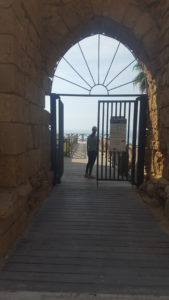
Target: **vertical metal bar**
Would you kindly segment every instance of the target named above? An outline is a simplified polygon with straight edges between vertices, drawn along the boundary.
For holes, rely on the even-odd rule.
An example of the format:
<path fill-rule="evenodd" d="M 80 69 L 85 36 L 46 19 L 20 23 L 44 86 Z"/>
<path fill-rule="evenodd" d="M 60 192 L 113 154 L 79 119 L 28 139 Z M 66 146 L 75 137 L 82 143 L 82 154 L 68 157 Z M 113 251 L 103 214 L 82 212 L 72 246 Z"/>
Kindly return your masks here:
<path fill-rule="evenodd" d="M 126 144 L 125 160 L 125 170 L 124 177 L 125 175 L 125 180 L 128 180 L 128 145 Z M 124 117 L 126 120 L 126 101 L 124 101 Z M 126 137 L 126 141 L 127 143 L 127 136 Z M 127 134 L 127 132 L 125 133 Z"/>
<path fill-rule="evenodd" d="M 124 118 L 126 118 L 126 100 L 124 103 Z"/>
<path fill-rule="evenodd" d="M 125 164 L 124 157 L 124 153 L 126 152 L 121 152 L 120 156 L 120 160 L 121 174 L 121 180 L 125 179 L 123 177 L 123 173 L 125 166 L 124 162 Z"/>
<path fill-rule="evenodd" d="M 129 146 L 130 140 L 129 141 L 130 138 L 130 124 L 131 110 L 131 102 L 129 102 L 128 116 L 128 133 L 127 142 Z"/>
<path fill-rule="evenodd" d="M 106 160 L 105 164 L 106 162 L 105 167 L 105 179 L 107 179 L 107 170 L 108 156 L 108 124 L 109 110 L 109 102 L 107 102 L 107 112 L 106 127 Z"/>
<path fill-rule="evenodd" d="M 97 147 L 98 151 L 97 160 L 97 184 L 98 186 L 99 174 L 99 158 L 100 142 L 99 144 L 100 140 L 100 100 L 98 103 L 98 112 L 97 127 Z"/>
<path fill-rule="evenodd" d="M 133 132 L 132 149 L 132 165 L 131 180 L 134 185 L 135 183 L 135 176 L 136 160 L 136 145 L 137 129 L 137 123 L 138 107 L 138 100 L 136 100 L 134 104 L 134 109 L 133 126 Z"/>
<path fill-rule="evenodd" d="M 109 166 L 109 180 L 111 180 L 112 168 L 112 152 L 109 152 L 110 165 Z"/>
<path fill-rule="evenodd" d="M 59 170 L 58 183 L 62 182 L 61 181 L 61 178 L 63 174 L 64 168 L 64 156 L 63 154 L 64 150 L 63 146 L 64 148 L 64 108 L 63 104 L 60 99 L 59 97 L 58 109 L 59 107 Z"/>
<path fill-rule="evenodd" d="M 129 180 L 129 170 L 130 160 L 129 162 L 130 156 L 130 124 L 131 108 L 131 102 L 128 102 L 128 125 L 127 140 L 127 180 Z"/>
<path fill-rule="evenodd" d="M 109 174 L 109 178 L 111 181 L 112 173 L 112 169 L 113 165 L 112 167 L 113 159 L 113 153 L 111 150 L 110 155 L 110 163 Z M 110 120 L 113 115 L 113 108 L 114 102 L 111 101 L 110 116 Z"/>
<path fill-rule="evenodd" d="M 117 106 L 118 102 L 115 102 L 115 117 L 117 117 Z"/>
<path fill-rule="evenodd" d="M 111 102 L 111 118 L 113 115 L 113 102 Z"/>
<path fill-rule="evenodd" d="M 98 84 L 100 84 L 100 34 L 98 34 Z"/>
<path fill-rule="evenodd" d="M 116 177 L 116 153 L 117 152 L 113 151 L 113 169 L 114 167 L 113 172 L 113 178 L 115 181 Z"/>
<path fill-rule="evenodd" d="M 102 145 L 101 160 L 101 179 L 103 179 L 103 162 L 104 148 L 104 102 L 102 102 L 103 109 L 102 112 Z"/>
<path fill-rule="evenodd" d="M 54 173 L 54 177 L 53 182 L 54 186 L 56 183 L 57 162 L 56 145 L 56 96 L 55 94 L 51 94 L 50 99 L 50 115 L 51 133 L 51 169 Z"/>
<path fill-rule="evenodd" d="M 120 103 L 119 113 L 119 117 L 121 117 L 122 109 L 122 102 L 120 101 L 119 105 Z"/>
<path fill-rule="evenodd" d="M 120 168 L 120 158 L 119 160 L 120 156 L 120 154 L 121 153 L 117 152 L 118 164 L 117 163 L 118 169 L 118 179 L 119 181 Z"/>
<path fill-rule="evenodd" d="M 148 100 L 147 95 L 144 95 L 139 98 L 140 103 L 139 120 L 138 145 L 138 153 L 137 172 L 137 177 L 136 184 L 139 185 L 143 183 L 144 179 L 144 164 L 145 152 L 146 136 L 146 132 L 147 114 L 147 104 Z"/>

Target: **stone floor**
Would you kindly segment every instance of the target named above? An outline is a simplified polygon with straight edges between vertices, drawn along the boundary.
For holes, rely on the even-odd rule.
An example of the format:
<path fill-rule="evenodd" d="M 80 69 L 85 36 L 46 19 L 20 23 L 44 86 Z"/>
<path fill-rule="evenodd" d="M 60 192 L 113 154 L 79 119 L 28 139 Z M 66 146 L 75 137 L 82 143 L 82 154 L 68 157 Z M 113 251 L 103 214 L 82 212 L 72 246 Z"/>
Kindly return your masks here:
<path fill-rule="evenodd" d="M 61 184 L 55 187 L 48 200 L 34 217 L 27 231 L 21 239 L 12 255 L 6 262 L 3 269 L 0 273 L 0 299 L 7 300 L 34 299 L 38 300 L 69 299 L 108 299 L 137 299 L 169 299 L 169 235 L 162 230 L 138 195 L 136 188 L 127 183 L 102 182 L 97 185 L 95 180 L 83 178 L 86 161 L 85 146 L 81 143 L 72 159 L 66 159 L 65 166 L 65 174 Z"/>

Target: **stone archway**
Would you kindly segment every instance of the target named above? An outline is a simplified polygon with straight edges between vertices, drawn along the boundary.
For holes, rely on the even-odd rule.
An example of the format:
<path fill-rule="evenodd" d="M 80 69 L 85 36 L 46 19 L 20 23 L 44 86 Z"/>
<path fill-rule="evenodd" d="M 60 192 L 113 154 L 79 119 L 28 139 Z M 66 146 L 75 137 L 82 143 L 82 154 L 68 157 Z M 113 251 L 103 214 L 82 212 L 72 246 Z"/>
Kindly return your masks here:
<path fill-rule="evenodd" d="M 4 255 L 24 229 L 29 217 L 38 206 L 44 192 L 50 185 L 50 143 L 48 127 L 49 121 L 49 116 L 44 110 L 45 95 L 50 93 L 55 66 L 60 57 L 75 43 L 89 34 L 100 33 L 104 32 L 108 35 L 118 39 L 132 50 L 140 60 L 144 63 L 147 75 L 149 87 L 149 112 L 150 132 L 148 140 L 149 158 L 148 178 L 165 178 L 165 184 L 168 184 L 169 172 L 167 165 L 169 161 L 167 136 L 168 130 L 168 90 L 169 58 L 168 49 L 169 45 L 168 32 L 168 22 L 169 4 L 167 0 L 160 4 L 158 0 L 131 1 L 127 0 L 120 1 L 112 0 L 88 0 L 84 1 L 78 0 L 2 0 L 0 4 L 0 37 L 1 41 L 0 52 L 0 135 L 1 139 L 0 150 L 0 197 L 1 249 L 0 254 Z"/>
<path fill-rule="evenodd" d="M 158 121 L 158 110 L 156 104 L 158 102 L 156 99 L 157 95 L 156 91 L 157 83 L 156 77 L 159 64 L 157 59 L 159 52 L 159 38 L 160 34 L 159 21 L 157 22 L 157 16 L 160 11 L 158 6 L 153 1 L 153 5 L 147 4 L 146 0 L 141 6 L 138 1 L 133 1 L 132 4 L 127 1 L 123 1 L 123 5 L 118 5 L 113 1 L 104 1 L 104 3 L 96 1 L 88 1 L 85 5 L 77 1 L 65 1 L 62 7 L 54 5 L 53 1 L 50 3 L 46 4 L 47 9 L 45 10 L 50 16 L 50 20 L 45 22 L 45 26 L 48 38 L 48 43 L 44 47 L 44 53 L 53 53 L 46 57 L 46 63 L 47 69 L 51 77 L 53 76 L 55 62 L 59 60 L 65 53 L 71 45 L 90 35 L 98 33 L 105 33 L 106 35 L 117 39 L 130 49 L 136 57 L 140 59 L 143 63 L 148 80 L 149 106 L 149 128 L 151 129 L 149 132 L 149 148 L 147 161 L 148 177 L 155 176 L 162 177 L 162 165 L 159 161 L 158 168 L 156 163 L 149 163 L 153 153 L 162 159 L 161 151 L 158 151 L 157 146 L 159 143 L 159 138 L 157 133 Z M 58 34 L 59 31 L 59 41 L 55 38 Z M 67 19 L 67 14 L 69 10 L 69 18 Z M 62 27 L 63 31 L 58 28 Z M 152 145 L 152 139 L 153 141 L 153 148 Z"/>

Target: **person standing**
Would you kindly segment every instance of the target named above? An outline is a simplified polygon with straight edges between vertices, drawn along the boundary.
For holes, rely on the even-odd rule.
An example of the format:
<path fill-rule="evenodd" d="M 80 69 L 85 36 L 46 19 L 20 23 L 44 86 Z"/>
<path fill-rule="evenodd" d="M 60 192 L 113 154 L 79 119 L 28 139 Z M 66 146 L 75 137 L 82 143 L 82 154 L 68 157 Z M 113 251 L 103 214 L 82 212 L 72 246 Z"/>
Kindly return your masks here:
<path fill-rule="evenodd" d="M 88 136 L 87 141 L 87 146 L 88 162 L 86 166 L 86 170 L 85 175 L 86 178 L 96 178 L 90 174 L 92 174 L 92 170 L 97 157 L 98 151 L 97 138 L 96 134 L 97 130 L 97 128 L 98 127 L 94 126 L 92 128 L 92 133 Z"/>

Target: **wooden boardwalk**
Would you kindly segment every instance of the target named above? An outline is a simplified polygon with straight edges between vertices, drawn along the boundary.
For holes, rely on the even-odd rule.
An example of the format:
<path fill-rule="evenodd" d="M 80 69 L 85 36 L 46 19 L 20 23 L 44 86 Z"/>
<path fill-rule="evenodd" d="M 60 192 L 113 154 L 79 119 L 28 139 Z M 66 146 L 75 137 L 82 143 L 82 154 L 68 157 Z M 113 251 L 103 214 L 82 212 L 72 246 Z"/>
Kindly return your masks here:
<path fill-rule="evenodd" d="M 62 184 L 55 187 L 48 200 L 33 219 L 27 231 L 21 240 L 13 254 L 9 259 L 0 274 L 0 291 L 34 291 L 95 293 L 151 295 L 169 295 L 169 237 L 156 222 L 138 195 L 134 187 L 127 183 L 100 183 L 98 189 L 95 180 L 83 178 L 86 160 L 81 160 L 78 154 L 73 160 L 67 159 L 65 174 Z"/>

